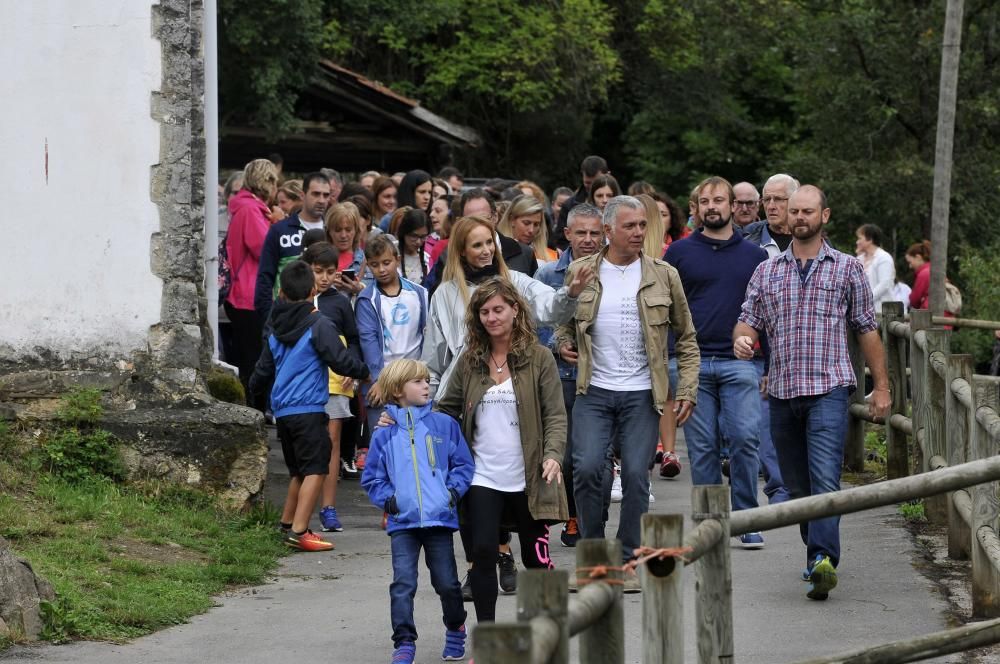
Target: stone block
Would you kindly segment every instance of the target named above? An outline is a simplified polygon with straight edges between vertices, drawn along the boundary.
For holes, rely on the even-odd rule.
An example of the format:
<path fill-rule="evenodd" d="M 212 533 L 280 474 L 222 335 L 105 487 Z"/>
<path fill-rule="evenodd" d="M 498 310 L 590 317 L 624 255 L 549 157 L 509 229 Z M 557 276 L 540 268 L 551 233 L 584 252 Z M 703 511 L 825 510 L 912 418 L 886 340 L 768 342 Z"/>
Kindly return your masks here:
<path fill-rule="evenodd" d="M 196 325 L 164 325 L 158 324 L 150 328 L 149 339 L 150 349 L 154 360 L 159 367 L 166 368 L 196 368 L 200 366 L 200 353 L 202 340 L 200 327 Z"/>
<path fill-rule="evenodd" d="M 30 564 L 26 561 L 15 556 L 6 540 L 0 536 L 0 622 L 5 630 L 21 634 L 29 640 L 37 639 L 43 627 L 43 622 L 40 610 L 40 601 L 54 601 L 55 594 L 50 584 L 44 579 L 36 575 Z"/>
<path fill-rule="evenodd" d="M 165 282 L 162 290 L 160 324 L 189 324 L 196 325 L 200 322 L 198 309 L 199 297 L 197 286 L 192 281 L 175 279 Z"/>
<path fill-rule="evenodd" d="M 192 281 L 202 280 L 204 276 L 204 268 L 201 262 L 204 248 L 200 245 L 196 236 L 189 234 L 153 233 L 151 240 L 151 266 L 154 274 L 164 280 L 177 279 L 186 279 Z"/>

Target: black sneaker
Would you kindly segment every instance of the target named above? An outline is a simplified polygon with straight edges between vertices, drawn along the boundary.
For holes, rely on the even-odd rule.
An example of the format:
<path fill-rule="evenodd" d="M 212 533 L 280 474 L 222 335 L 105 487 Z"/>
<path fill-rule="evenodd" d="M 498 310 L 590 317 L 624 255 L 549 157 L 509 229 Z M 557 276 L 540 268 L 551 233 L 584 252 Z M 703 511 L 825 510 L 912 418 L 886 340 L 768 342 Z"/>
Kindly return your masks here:
<path fill-rule="evenodd" d="M 502 591 L 506 593 L 512 593 L 516 592 L 517 586 L 517 569 L 512 553 L 507 553 L 499 552 L 497 562 L 499 570 L 499 584 Z"/>
<path fill-rule="evenodd" d="M 471 583 L 471 573 L 467 571 L 461 587 L 462 595 L 464 602 L 469 602 L 473 601 L 473 597 Z"/>
<path fill-rule="evenodd" d="M 354 460 L 341 460 L 341 470 L 343 478 L 353 480 L 358 479 L 359 475 L 359 472 Z"/>
<path fill-rule="evenodd" d="M 730 478 L 730 460 L 729 456 L 723 456 L 720 461 L 722 475 L 726 478 Z"/>

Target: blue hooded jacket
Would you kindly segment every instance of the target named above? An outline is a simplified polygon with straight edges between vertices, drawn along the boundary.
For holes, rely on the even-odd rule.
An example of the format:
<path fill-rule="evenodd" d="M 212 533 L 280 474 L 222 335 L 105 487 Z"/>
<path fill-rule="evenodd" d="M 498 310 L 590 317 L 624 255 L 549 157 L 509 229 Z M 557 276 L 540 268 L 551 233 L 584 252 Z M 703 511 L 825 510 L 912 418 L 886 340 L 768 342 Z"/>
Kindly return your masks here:
<path fill-rule="evenodd" d="M 455 530 L 459 528 L 457 501 L 451 490 L 460 498 L 469 488 L 474 472 L 474 460 L 457 421 L 443 413 L 431 412 L 432 404 L 406 408 L 391 403 L 385 407 L 396 424 L 378 429 L 373 433 L 361 482 L 374 506 L 384 509 L 393 496 L 399 513 L 388 515 L 387 533 L 413 528 L 444 527 Z"/>

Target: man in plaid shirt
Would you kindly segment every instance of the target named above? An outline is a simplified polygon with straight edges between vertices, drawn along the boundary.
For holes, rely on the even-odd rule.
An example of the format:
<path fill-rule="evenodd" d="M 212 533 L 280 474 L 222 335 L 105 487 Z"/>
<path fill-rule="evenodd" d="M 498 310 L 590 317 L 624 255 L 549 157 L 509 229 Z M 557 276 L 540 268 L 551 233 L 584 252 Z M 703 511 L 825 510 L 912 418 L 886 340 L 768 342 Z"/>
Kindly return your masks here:
<path fill-rule="evenodd" d="M 822 190 L 807 184 L 794 193 L 788 202 L 788 220 L 794 240 L 786 251 L 760 264 L 749 282 L 740 317 L 733 334 L 735 356 L 750 361 L 760 331 L 767 332 L 770 350 L 769 392 L 771 427 L 781 472 L 793 498 L 839 491 L 850 392 L 857 388 L 847 349 L 847 327 L 854 329 L 875 385 L 868 407 L 873 416 L 885 416 L 891 404 L 883 349 L 875 320 L 872 294 L 859 260 L 834 249 L 824 239 L 821 231 L 831 215 Z M 806 597 L 823 601 L 837 584 L 836 568 L 840 561 L 839 517 L 830 517 L 801 524 L 802 538 L 807 547 L 807 567 L 802 577 L 812 583 Z"/>

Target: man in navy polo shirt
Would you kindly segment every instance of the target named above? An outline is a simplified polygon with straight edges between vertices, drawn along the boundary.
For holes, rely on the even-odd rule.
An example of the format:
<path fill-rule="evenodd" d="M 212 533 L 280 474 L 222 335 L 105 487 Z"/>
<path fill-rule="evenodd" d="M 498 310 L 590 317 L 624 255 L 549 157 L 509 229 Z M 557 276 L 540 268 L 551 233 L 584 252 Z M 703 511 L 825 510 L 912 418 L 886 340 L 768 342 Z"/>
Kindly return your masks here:
<path fill-rule="evenodd" d="M 671 243 L 665 258 L 679 273 L 694 323 L 701 357 L 698 387 L 698 405 L 684 429 L 694 485 L 721 484 L 720 445 L 724 438 L 730 451 L 730 474 L 733 510 L 757 507 L 758 441 L 760 412 L 759 377 L 753 364 L 738 360 L 732 350 L 732 330 L 739 316 L 747 285 L 757 266 L 767 259 L 767 251 L 744 239 L 733 223 L 733 187 L 722 177 L 710 177 L 697 186 L 697 209 L 703 225 L 687 238 Z M 754 532 L 740 535 L 741 546 L 750 550 L 764 547 L 762 534 Z"/>

